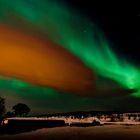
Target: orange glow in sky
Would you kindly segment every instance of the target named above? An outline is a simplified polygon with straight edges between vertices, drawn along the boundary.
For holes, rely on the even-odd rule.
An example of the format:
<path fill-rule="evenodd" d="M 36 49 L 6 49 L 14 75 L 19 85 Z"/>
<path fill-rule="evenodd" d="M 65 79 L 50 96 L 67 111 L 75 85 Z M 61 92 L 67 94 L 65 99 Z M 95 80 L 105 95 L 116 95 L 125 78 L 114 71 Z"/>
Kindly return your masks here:
<path fill-rule="evenodd" d="M 93 72 L 89 69 L 77 58 L 71 54 L 66 50 L 60 46 L 54 43 L 49 40 L 43 39 L 39 36 L 38 36 L 31 34 L 9 27 L 5 25 L 0 25 L 0 75 L 19 79 L 36 85 L 53 87 L 57 89 L 76 92 L 86 92 L 92 89 L 93 89 Z"/>

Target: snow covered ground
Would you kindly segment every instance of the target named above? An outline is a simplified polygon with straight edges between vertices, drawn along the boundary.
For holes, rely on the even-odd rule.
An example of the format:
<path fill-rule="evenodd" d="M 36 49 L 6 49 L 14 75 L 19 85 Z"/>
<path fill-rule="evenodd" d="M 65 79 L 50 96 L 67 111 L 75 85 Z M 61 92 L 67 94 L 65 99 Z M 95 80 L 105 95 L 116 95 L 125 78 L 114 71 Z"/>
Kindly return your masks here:
<path fill-rule="evenodd" d="M 40 129 L 35 131 L 29 132 L 13 135 L 2 135 L 0 136 L 0 140 L 13 140 L 17 139 L 22 140 L 28 140 L 32 139 L 37 140 L 75 140 L 101 140 L 99 139 L 106 140 L 104 139 L 111 140 L 122 140 L 120 139 L 127 140 L 131 140 L 140 139 L 140 125 L 104 125 L 102 126 L 84 127 L 71 127 L 67 126 L 65 127 L 47 128 Z"/>

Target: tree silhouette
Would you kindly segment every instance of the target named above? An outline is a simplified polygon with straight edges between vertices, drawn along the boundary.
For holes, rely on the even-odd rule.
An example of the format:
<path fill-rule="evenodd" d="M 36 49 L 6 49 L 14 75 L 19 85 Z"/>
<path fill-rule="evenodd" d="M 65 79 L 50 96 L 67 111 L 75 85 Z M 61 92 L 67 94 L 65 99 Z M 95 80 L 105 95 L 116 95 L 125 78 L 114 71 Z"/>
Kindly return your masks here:
<path fill-rule="evenodd" d="M 6 113 L 4 117 L 6 118 L 15 117 L 15 113 L 14 112 L 10 112 L 10 111 Z"/>
<path fill-rule="evenodd" d="M 0 118 L 1 120 L 6 110 L 5 105 L 5 99 L 1 97 L 0 98 Z"/>
<path fill-rule="evenodd" d="M 16 116 L 25 116 L 30 112 L 30 108 L 25 104 L 21 103 L 19 103 L 12 107 L 12 109 L 13 109 Z"/>

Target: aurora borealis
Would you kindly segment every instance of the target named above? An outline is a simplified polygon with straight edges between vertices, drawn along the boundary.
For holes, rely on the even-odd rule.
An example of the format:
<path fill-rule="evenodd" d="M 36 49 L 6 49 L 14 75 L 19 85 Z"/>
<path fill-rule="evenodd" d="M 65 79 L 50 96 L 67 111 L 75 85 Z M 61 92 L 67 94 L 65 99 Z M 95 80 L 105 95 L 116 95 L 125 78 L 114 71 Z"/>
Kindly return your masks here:
<path fill-rule="evenodd" d="M 91 77 L 93 72 L 84 66 L 84 64 L 76 59 L 76 58 L 61 47 L 54 44 L 53 43 L 46 40 L 45 41 L 38 38 L 34 36 L 30 36 L 27 34 L 20 33 L 14 29 L 14 31 L 10 28 L 3 26 L 1 28 L 0 26 L 1 33 L 0 37 L 1 41 L 0 42 L 1 46 L 5 46 L 5 47 L 1 49 L 0 59 L 4 62 L 0 64 L 1 69 L 0 72 L 3 76 L 4 75 L 11 77 L 11 76 L 24 81 L 28 82 L 28 83 L 40 86 L 47 86 L 62 90 L 80 92 L 87 92 L 88 89 L 92 89 L 93 85 Z M 79 86 L 76 84 L 79 83 Z M 9 40 L 8 42 L 5 40 Z"/>
<path fill-rule="evenodd" d="M 68 109 L 72 106 L 72 110 L 82 108 L 91 109 L 93 106 L 98 109 L 99 104 L 109 104 L 102 99 L 97 99 L 93 97 L 100 96 L 114 97 L 114 100 L 118 100 L 117 94 L 123 98 L 125 97 L 122 96 L 139 97 L 140 93 L 139 90 L 140 80 L 139 82 L 140 74 L 139 66 L 135 65 L 124 57 L 120 56 L 114 50 L 105 34 L 99 26 L 89 18 L 75 9 L 60 1 L 42 0 L 15 0 L 14 3 L 10 3 L 9 0 L 0 0 L 0 33 L 1 31 L 0 40 L 0 73 L 1 77 L 0 86 L 1 90 L 7 93 L 2 93 L 3 97 L 6 94 L 13 100 L 22 99 L 26 100 L 30 105 L 29 97 L 36 105 L 42 102 L 41 109 L 45 106 L 49 108 L 56 108 L 53 110 L 57 111 L 57 104 L 59 102 L 60 108 L 65 104 Z M 110 104 L 113 100 L 106 99 Z M 74 102 L 72 103 L 68 102 L 68 98 Z M 76 95 L 83 95 L 86 97 L 80 97 Z M 44 102 L 54 102 L 49 104 Z M 89 95 L 94 98 L 88 98 Z M 37 99 L 40 100 L 37 104 Z M 105 82 L 102 81 L 106 78 Z M 56 105 L 53 105 L 55 101 Z"/>

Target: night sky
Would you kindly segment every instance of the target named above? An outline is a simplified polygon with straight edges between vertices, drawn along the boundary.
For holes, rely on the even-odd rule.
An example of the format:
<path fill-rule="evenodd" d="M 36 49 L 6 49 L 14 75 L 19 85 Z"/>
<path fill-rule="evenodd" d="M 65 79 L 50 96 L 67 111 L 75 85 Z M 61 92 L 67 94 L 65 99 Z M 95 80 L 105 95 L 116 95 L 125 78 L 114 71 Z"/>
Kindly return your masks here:
<path fill-rule="evenodd" d="M 124 55 L 134 62 L 134 63 L 138 62 L 139 64 L 139 57 L 140 59 L 139 53 L 139 49 L 140 43 L 139 39 L 140 35 L 140 11 L 137 3 L 131 2 L 132 3 L 127 2 L 127 4 L 123 3 L 111 2 L 110 4 L 106 2 L 103 2 L 102 4 L 99 2 L 93 2 L 89 0 L 84 0 L 80 2 L 80 3 L 73 0 L 72 1 L 68 1 L 68 3 L 72 5 L 85 14 L 98 24 L 106 34 L 107 36 L 113 43 L 114 44 L 113 49 L 119 53 L 119 54 Z"/>
<path fill-rule="evenodd" d="M 137 7 L 133 5 L 125 6 L 112 5 L 114 6 L 92 3 L 88 0 L 79 2 L 72 1 L 56 0 L 52 1 L 46 0 L 15 0 L 13 4 L 6 0 L 0 0 L 0 50 L 0 73 L 1 77 L 0 82 L 0 95 L 6 99 L 7 112 L 17 103 L 20 102 L 26 103 L 31 109 L 33 114 L 53 113 L 85 110 L 91 110 L 140 111 L 140 94 L 139 90 L 140 80 L 140 61 L 139 49 L 140 43 L 139 39 L 140 37 L 140 14 Z"/>

